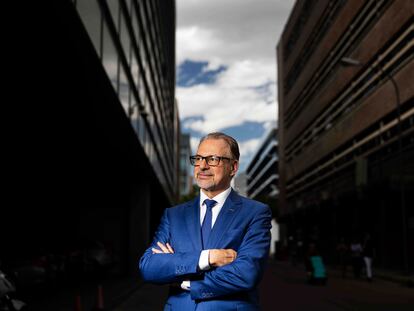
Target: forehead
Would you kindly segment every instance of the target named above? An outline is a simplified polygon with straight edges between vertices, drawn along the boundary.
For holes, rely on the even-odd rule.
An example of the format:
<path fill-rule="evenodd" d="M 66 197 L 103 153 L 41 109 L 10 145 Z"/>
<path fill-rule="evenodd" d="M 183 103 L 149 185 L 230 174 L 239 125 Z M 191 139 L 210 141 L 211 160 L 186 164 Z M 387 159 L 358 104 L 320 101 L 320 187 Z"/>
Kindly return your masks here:
<path fill-rule="evenodd" d="M 230 156 L 230 148 L 226 141 L 222 139 L 206 139 L 200 144 L 196 153 L 204 156 L 211 155 L 226 156 Z"/>

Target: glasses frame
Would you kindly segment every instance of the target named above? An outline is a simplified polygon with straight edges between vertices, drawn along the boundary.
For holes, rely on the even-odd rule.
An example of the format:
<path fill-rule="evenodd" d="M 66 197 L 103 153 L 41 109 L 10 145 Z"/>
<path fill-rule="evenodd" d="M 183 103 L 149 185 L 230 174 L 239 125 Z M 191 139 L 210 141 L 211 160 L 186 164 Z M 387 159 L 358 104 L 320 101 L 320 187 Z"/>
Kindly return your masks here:
<path fill-rule="evenodd" d="M 209 167 L 210 166 L 214 167 L 219 165 L 222 159 L 229 160 L 235 160 L 233 159 L 228 157 L 212 155 L 204 156 L 198 155 L 194 155 L 189 157 L 191 165 L 196 166 L 200 166 L 201 163 L 204 159 Z M 212 158 L 216 158 L 218 159 L 218 163 L 213 165 L 209 164 L 209 160 Z M 201 159 L 200 164 L 195 164 L 196 157 L 200 157 Z"/>

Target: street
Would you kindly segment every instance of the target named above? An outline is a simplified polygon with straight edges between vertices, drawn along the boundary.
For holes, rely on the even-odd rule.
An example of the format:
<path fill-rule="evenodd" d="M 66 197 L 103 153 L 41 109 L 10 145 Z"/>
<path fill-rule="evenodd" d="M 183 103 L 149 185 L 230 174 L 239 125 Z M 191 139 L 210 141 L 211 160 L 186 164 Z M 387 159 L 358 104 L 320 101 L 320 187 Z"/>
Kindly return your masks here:
<path fill-rule="evenodd" d="M 305 283 L 305 272 L 301 265 L 293 266 L 288 262 L 271 262 L 268 266 L 263 280 L 260 286 L 260 297 L 263 311 L 281 310 L 286 311 L 376 311 L 410 311 L 414 309 L 414 289 L 402 286 L 396 283 L 376 279 L 371 283 L 361 280 L 354 280 L 351 275 L 343 280 L 335 270 L 329 272 L 327 286 L 311 286 Z M 152 311 L 161 310 L 167 295 L 167 287 L 146 284 L 133 294 L 123 303 L 113 310 L 115 311 Z"/>
<path fill-rule="evenodd" d="M 305 273 L 301 265 L 294 267 L 289 263 L 285 262 L 277 262 L 269 265 L 260 287 L 261 303 L 265 311 L 277 310 L 290 311 L 334 311 L 338 310 L 357 311 L 394 311 L 413 310 L 414 306 L 414 289 L 405 287 L 396 283 L 375 279 L 373 283 L 369 283 L 364 280 L 357 280 L 353 279 L 349 270 L 349 278 L 341 279 L 339 272 L 334 271 L 330 271 L 328 275 L 328 282 L 326 286 L 312 286 L 305 283 Z"/>

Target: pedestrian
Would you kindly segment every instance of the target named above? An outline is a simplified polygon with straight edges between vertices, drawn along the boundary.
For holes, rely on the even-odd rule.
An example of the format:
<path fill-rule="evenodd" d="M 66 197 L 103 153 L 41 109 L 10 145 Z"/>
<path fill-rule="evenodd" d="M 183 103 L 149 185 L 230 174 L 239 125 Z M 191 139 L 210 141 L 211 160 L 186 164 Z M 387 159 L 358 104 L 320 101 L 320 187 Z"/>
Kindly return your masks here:
<path fill-rule="evenodd" d="M 371 237 L 369 233 L 368 232 L 365 236 L 364 241 L 362 254 L 363 258 L 365 264 L 366 276 L 368 282 L 372 282 L 372 262 L 375 256 L 375 251 Z"/>
<path fill-rule="evenodd" d="M 171 285 L 165 310 L 232 310 L 236 309 L 251 310 L 259 310 L 258 299 L 258 286 L 263 274 L 269 251 L 271 222 L 271 212 L 268 206 L 253 200 L 241 196 L 232 189 L 230 184 L 239 167 L 239 150 L 237 142 L 231 137 L 222 133 L 211 133 L 201 139 L 196 155 L 189 157 L 194 169 L 194 177 L 201 190 L 199 196 L 195 200 L 166 209 L 152 243 L 140 259 L 139 266 L 143 279 L 148 282 Z"/>
<path fill-rule="evenodd" d="M 363 251 L 361 243 L 360 243 L 358 238 L 354 238 L 350 246 L 351 258 L 354 276 L 356 279 L 360 278 L 362 267 L 363 266 L 362 251 Z"/>
<path fill-rule="evenodd" d="M 324 263 L 322 258 L 318 251 L 315 243 L 310 243 L 305 259 L 305 266 L 307 273 L 307 282 L 312 285 L 325 285 L 327 280 L 326 271 Z"/>

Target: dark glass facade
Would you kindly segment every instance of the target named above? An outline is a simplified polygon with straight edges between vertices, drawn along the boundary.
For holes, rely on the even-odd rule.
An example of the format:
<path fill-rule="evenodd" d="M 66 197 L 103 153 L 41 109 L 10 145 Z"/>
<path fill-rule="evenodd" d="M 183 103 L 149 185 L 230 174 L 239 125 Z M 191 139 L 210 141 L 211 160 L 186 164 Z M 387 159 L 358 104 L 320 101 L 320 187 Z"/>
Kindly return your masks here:
<path fill-rule="evenodd" d="M 178 195 L 179 122 L 177 105 L 174 98 L 175 72 L 175 2 L 171 0 L 149 1 L 48 0 L 39 2 L 30 2 L 20 15 L 19 26 L 10 30 L 11 40 L 7 39 L 8 61 L 12 66 L 3 73 L 8 77 L 6 89 L 16 98 L 10 104 L 7 163 L 3 176 L 7 181 L 5 192 L 10 206 L 6 207 L 2 219 L 9 220 L 0 226 L 3 247 L 0 257 L 3 269 L 18 269 L 18 265 L 46 255 L 66 260 L 69 253 L 78 252 L 81 259 L 86 257 L 87 247 L 105 246 L 112 256 L 110 270 L 100 276 L 93 265 L 80 264 L 59 272 L 51 282 L 56 289 L 79 283 L 88 278 L 114 276 L 138 275 L 137 260 L 149 243 L 164 210 L 175 203 Z M 44 300 L 53 305 L 54 296 Z"/>
<path fill-rule="evenodd" d="M 92 42 L 96 52 L 117 95 L 124 111 L 136 133 L 152 166 L 168 197 L 172 201 L 176 197 L 175 156 L 174 150 L 176 123 L 174 116 L 174 96 L 175 78 L 174 74 L 175 58 L 174 50 L 175 14 L 174 1 L 135 1 L 131 0 L 113 1 L 104 1 L 76 0 L 74 4 Z"/>

